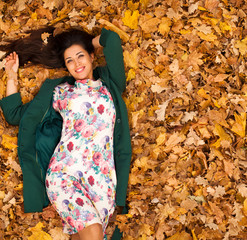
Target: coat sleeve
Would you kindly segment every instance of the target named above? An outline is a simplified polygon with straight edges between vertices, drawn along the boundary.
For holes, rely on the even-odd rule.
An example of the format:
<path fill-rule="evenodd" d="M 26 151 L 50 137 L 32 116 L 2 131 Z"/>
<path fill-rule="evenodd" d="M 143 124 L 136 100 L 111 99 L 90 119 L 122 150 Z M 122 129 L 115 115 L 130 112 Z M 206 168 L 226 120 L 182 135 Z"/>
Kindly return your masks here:
<path fill-rule="evenodd" d="M 126 81 L 124 64 L 123 57 L 123 51 L 121 45 L 121 40 L 118 34 L 114 32 L 103 28 L 101 33 L 100 40 L 100 44 L 104 47 L 103 51 L 106 61 L 108 70 L 111 78 L 117 86 L 121 93 L 125 90 L 126 86 Z"/>
<path fill-rule="evenodd" d="M 16 93 L 3 98 L 0 102 L 0 107 L 2 108 L 4 116 L 7 122 L 12 125 L 19 125 L 19 123 L 25 111 L 31 102 L 24 104 L 23 105 L 21 98 L 20 93 Z"/>

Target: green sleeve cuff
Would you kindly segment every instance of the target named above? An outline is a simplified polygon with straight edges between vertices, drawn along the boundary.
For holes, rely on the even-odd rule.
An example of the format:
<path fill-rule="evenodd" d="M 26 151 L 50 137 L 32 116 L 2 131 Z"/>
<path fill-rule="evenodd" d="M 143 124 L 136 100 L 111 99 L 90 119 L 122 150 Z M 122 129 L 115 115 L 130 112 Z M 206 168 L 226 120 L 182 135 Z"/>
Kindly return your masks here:
<path fill-rule="evenodd" d="M 4 98 L 0 100 L 0 106 L 2 109 L 4 111 L 11 108 L 15 107 L 17 105 L 23 104 L 22 103 L 21 97 L 19 92 L 17 93 L 15 93 Z"/>

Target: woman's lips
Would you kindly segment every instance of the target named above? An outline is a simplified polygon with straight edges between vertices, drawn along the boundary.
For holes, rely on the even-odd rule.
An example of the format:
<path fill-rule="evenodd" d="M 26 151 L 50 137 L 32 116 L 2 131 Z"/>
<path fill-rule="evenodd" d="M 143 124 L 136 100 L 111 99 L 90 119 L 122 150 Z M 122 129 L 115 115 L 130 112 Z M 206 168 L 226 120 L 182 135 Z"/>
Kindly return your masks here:
<path fill-rule="evenodd" d="M 86 67 L 81 67 L 75 70 L 76 73 L 81 73 L 85 68 Z"/>

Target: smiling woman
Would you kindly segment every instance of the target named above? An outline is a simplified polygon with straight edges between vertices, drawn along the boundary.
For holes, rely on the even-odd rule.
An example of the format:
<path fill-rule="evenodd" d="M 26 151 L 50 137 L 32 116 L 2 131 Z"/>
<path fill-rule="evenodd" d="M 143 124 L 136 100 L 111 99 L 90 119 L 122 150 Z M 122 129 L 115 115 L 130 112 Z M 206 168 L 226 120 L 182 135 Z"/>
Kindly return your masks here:
<path fill-rule="evenodd" d="M 84 31 L 76 29 L 70 29 L 56 35 L 53 28 L 33 31 L 29 37 L 11 42 L 7 45 L 0 47 L 8 53 L 5 68 L 7 76 L 7 97 L 1 100 L 0 104 L 6 119 L 10 124 L 19 125 L 18 154 L 23 173 L 24 197 L 24 204 L 25 212 L 34 212 L 41 211 L 50 201 L 61 217 L 63 224 L 64 232 L 72 235 L 72 239 L 95 240 L 106 239 L 105 230 L 116 205 L 125 206 L 127 188 L 131 154 L 131 149 L 127 110 L 121 95 L 125 89 L 126 84 L 121 43 L 119 36 L 115 33 L 103 28 L 100 36 L 94 37 Z M 71 76 L 57 79 L 47 79 L 43 84 L 39 92 L 32 102 L 23 105 L 18 90 L 18 75 L 19 61 L 22 66 L 26 63 L 46 65 L 51 68 L 66 67 Z M 93 69 L 94 49 L 102 46 L 107 65 Z M 51 33 L 46 45 L 40 39 L 43 31 Z M 112 239 L 120 239 L 119 235 L 115 234 Z"/>
<path fill-rule="evenodd" d="M 90 54 L 84 49 L 79 45 L 72 45 L 72 46 L 65 50 L 64 55 L 65 63 L 66 67 L 72 76 L 77 80 L 89 79 L 93 79 L 93 66 L 94 54 L 92 53 Z"/>

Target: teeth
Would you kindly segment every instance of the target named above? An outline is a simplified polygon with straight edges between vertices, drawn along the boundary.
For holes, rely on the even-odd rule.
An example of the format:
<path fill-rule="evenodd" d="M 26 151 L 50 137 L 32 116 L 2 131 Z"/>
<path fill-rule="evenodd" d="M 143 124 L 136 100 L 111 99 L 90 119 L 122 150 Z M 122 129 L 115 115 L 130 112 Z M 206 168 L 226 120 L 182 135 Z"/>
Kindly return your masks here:
<path fill-rule="evenodd" d="M 84 70 L 84 67 L 80 68 L 74 71 L 76 72 L 80 72 Z"/>

